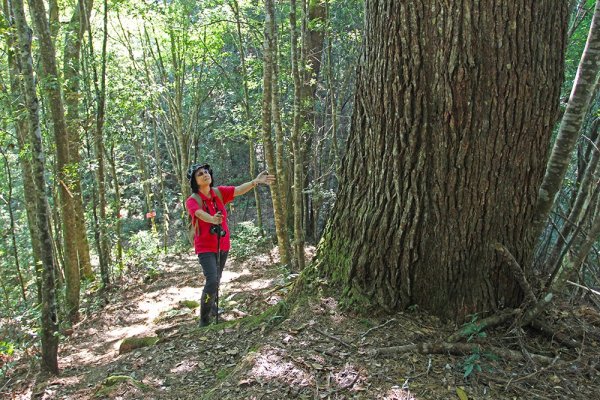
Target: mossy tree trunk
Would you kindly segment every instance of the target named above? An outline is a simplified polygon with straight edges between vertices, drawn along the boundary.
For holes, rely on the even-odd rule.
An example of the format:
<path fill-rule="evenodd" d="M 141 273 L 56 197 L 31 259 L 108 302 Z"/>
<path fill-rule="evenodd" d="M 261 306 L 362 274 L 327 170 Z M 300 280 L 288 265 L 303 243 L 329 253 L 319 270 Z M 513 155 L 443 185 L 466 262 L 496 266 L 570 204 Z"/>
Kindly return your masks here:
<path fill-rule="evenodd" d="M 467 315 L 520 304 L 523 294 L 510 269 L 493 249 L 494 242 L 505 245 L 522 267 L 530 265 L 535 240 L 530 231 L 538 189 L 542 181 L 551 134 L 558 110 L 568 13 L 568 2 L 543 1 L 514 3 L 493 1 L 432 2 L 423 0 L 410 2 L 367 0 L 364 46 L 358 71 L 352 126 L 341 173 L 337 201 L 317 254 L 316 272 L 342 286 L 345 300 L 358 307 L 366 304 L 390 311 L 415 304 L 444 318 L 463 320 Z"/>

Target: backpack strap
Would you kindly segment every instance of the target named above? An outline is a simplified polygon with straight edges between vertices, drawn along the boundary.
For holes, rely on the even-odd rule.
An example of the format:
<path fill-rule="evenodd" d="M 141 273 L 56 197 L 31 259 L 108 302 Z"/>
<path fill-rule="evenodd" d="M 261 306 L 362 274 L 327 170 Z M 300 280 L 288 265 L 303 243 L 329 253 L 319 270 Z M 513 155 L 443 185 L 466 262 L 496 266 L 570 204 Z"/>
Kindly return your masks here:
<path fill-rule="evenodd" d="M 202 208 L 203 201 L 197 193 L 192 193 L 191 197 L 195 200 L 200 208 Z M 194 215 L 192 215 L 192 225 L 194 229 L 195 232 L 197 232 L 197 230 L 199 222 L 197 221 L 197 217 Z M 194 225 L 194 219 L 196 219 L 196 223 Z"/>
<path fill-rule="evenodd" d="M 213 190 L 217 196 L 221 201 L 221 203 L 222 203 L 224 207 L 225 205 L 225 203 L 224 203 L 222 195 L 219 189 L 215 187 L 214 189 L 213 187 Z"/>

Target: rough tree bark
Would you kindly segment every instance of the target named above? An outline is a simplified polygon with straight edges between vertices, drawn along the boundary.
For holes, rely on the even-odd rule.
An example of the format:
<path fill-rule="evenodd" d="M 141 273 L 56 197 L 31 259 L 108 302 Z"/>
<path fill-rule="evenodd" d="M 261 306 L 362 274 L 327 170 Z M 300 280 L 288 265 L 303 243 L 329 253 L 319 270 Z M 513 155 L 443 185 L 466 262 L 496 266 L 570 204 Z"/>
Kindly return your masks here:
<path fill-rule="evenodd" d="M 31 53 L 31 42 L 32 34 L 25 18 L 23 0 L 11 0 L 11 6 L 15 19 L 18 36 L 20 65 L 25 91 L 24 95 L 28 112 L 29 134 L 32 156 L 32 168 L 35 191 L 31 191 L 35 196 L 37 236 L 33 239 L 39 240 L 42 269 L 41 334 L 42 350 L 42 369 L 55 374 L 59 372 L 57 357 L 58 347 L 58 325 L 56 307 L 55 276 L 55 268 L 52 250 L 52 241 L 49 220 L 50 212 L 47 200 L 49 196 L 47 183 L 45 179 L 45 155 L 43 150 L 39 114 L 39 103 L 36 92 L 33 64 Z"/>
<path fill-rule="evenodd" d="M 467 1 L 433 2 L 423 0 L 410 2 L 367 0 L 364 46 L 358 71 L 352 126 L 344 158 L 337 201 L 318 251 L 314 271 L 343 287 L 343 299 L 357 307 L 366 304 L 392 310 L 416 304 L 444 318 L 462 320 L 469 314 L 519 305 L 524 295 L 508 264 L 494 251 L 493 243 L 501 243 L 522 267 L 530 265 L 535 239 L 530 233 L 537 191 L 542 180 L 552 128 L 558 111 L 568 13 L 567 2 L 544 1 L 530 2 Z"/>

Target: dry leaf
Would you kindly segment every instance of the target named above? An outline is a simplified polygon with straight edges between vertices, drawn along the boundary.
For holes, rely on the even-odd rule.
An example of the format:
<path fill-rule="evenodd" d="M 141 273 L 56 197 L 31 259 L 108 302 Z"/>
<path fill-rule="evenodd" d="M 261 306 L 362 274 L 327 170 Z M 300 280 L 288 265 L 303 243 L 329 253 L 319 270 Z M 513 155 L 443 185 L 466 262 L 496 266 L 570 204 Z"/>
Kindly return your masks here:
<path fill-rule="evenodd" d="M 462 387 L 457 387 L 456 390 L 456 392 L 460 400 L 468 400 L 468 396 L 464 389 L 460 388 Z"/>

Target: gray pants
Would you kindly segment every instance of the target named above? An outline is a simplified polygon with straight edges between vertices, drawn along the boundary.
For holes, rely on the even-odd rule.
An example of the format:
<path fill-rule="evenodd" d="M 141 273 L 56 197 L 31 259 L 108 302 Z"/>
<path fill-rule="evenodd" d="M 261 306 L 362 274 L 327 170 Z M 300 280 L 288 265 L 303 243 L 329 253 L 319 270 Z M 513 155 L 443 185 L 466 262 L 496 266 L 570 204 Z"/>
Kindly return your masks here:
<path fill-rule="evenodd" d="M 201 299 L 201 318 L 207 318 L 216 297 L 219 286 L 222 273 L 227 259 L 228 253 L 227 251 L 220 251 L 220 265 L 217 269 L 217 253 L 201 253 L 197 255 L 206 280 Z"/>

